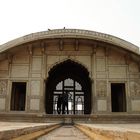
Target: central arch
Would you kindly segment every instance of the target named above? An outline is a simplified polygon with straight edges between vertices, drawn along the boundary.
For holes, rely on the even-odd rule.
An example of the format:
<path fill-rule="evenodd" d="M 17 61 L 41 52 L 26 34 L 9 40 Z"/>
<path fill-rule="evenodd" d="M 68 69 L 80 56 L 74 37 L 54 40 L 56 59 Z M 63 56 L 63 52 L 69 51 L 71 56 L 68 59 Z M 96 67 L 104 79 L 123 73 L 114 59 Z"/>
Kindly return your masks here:
<path fill-rule="evenodd" d="M 49 114 L 57 114 L 56 108 L 57 104 L 57 101 L 59 94 L 65 94 L 63 93 L 67 91 L 70 93 L 68 102 L 69 104 L 69 110 L 70 114 L 90 114 L 91 110 L 91 82 L 89 77 L 89 73 L 87 69 L 82 65 L 78 63 L 71 60 L 67 60 L 63 62 L 58 64 L 52 68 L 49 72 L 49 76 L 46 82 L 46 96 L 45 105 L 46 113 Z"/>

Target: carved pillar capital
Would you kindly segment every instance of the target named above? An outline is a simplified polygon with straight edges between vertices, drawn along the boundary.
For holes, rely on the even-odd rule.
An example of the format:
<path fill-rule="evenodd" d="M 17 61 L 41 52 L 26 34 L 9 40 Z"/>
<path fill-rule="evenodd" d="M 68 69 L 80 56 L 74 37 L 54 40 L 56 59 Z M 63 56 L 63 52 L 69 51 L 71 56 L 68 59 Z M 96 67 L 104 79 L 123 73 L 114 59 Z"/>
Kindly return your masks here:
<path fill-rule="evenodd" d="M 75 51 L 78 51 L 79 49 L 79 40 L 76 39 L 75 42 Z"/>
<path fill-rule="evenodd" d="M 93 48 L 92 51 L 93 49 L 93 54 L 96 54 L 97 48 L 97 43 L 95 43 L 93 44 Z"/>
<path fill-rule="evenodd" d="M 31 43 L 29 46 L 28 44 L 28 51 L 31 56 L 33 52 L 33 47 Z"/>
<path fill-rule="evenodd" d="M 108 56 L 109 56 L 109 47 L 106 46 L 105 49 L 105 55 Z"/>
<path fill-rule="evenodd" d="M 126 64 L 128 64 L 129 65 L 131 58 L 129 54 L 127 54 L 126 56 L 125 54 L 125 58 Z"/>
<path fill-rule="evenodd" d="M 9 64 L 11 64 L 12 63 L 13 55 L 8 53 L 7 57 L 8 59 Z"/>
<path fill-rule="evenodd" d="M 62 51 L 63 50 L 64 42 L 63 44 L 63 39 L 60 39 L 59 44 L 59 50 Z"/>
<path fill-rule="evenodd" d="M 40 43 L 42 55 L 43 54 L 45 53 L 45 49 L 46 43 L 42 41 Z"/>

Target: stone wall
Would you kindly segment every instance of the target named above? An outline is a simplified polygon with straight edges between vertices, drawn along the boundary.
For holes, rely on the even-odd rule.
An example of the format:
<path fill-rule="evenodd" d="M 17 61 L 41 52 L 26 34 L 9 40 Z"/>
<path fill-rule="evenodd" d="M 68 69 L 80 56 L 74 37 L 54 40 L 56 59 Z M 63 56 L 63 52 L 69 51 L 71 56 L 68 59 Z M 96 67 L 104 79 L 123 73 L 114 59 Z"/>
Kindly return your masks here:
<path fill-rule="evenodd" d="M 69 59 L 82 65 L 89 71 L 89 76 L 92 82 L 92 113 L 111 113 L 111 83 L 124 83 L 125 87 L 127 103 L 127 113 L 140 113 L 139 105 L 140 107 L 140 79 L 139 64 L 132 55 L 128 52 L 116 47 L 108 45 L 93 44 L 79 43 L 74 44 L 70 42 L 68 43 L 61 42 L 56 42 L 51 40 L 48 44 L 35 43 L 29 44 L 24 45 L 14 51 L 11 51 L 11 53 L 7 52 L 7 57 L 0 62 L 0 112 L 11 112 L 10 109 L 11 94 L 12 86 L 12 82 L 27 82 L 26 97 L 26 107 L 25 112 L 30 113 L 45 113 L 45 82 L 49 75 L 48 72 L 56 65 L 60 63 Z"/>

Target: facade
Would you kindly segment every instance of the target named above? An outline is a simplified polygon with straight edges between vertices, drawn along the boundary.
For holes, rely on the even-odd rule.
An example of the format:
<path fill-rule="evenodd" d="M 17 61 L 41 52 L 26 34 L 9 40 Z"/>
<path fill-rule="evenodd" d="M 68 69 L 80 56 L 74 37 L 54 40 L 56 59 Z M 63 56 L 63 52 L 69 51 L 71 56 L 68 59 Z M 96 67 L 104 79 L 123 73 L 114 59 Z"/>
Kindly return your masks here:
<path fill-rule="evenodd" d="M 58 114 L 57 109 L 57 102 L 59 95 L 63 95 L 65 91 L 69 91 L 69 101 L 68 99 L 69 114 L 75 115 L 84 114 L 112 114 L 116 113 L 133 114 L 140 114 L 140 55 L 138 47 L 126 41 L 110 35 L 92 31 L 73 29 L 58 29 L 56 30 L 52 30 L 30 34 L 14 40 L 0 46 L 0 114 L 4 113 L 9 114 L 19 114 L 23 113 L 28 114 Z"/>

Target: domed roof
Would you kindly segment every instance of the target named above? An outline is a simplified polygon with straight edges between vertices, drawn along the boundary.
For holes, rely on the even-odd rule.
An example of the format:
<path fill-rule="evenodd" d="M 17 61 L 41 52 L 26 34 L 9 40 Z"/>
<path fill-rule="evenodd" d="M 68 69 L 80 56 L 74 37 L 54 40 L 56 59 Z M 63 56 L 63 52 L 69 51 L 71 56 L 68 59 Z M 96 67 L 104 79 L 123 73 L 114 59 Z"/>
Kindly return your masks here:
<path fill-rule="evenodd" d="M 42 39 L 57 38 L 79 38 L 95 40 L 104 42 L 112 44 L 120 47 L 137 54 L 140 54 L 139 52 L 139 48 L 133 44 L 117 37 L 107 34 L 97 32 L 93 31 L 86 30 L 74 29 L 53 29 L 55 30 L 41 31 L 43 32 L 32 33 L 8 42 L 2 45 L 0 45 L 0 52 L 2 52 L 19 45 L 33 41 Z"/>

